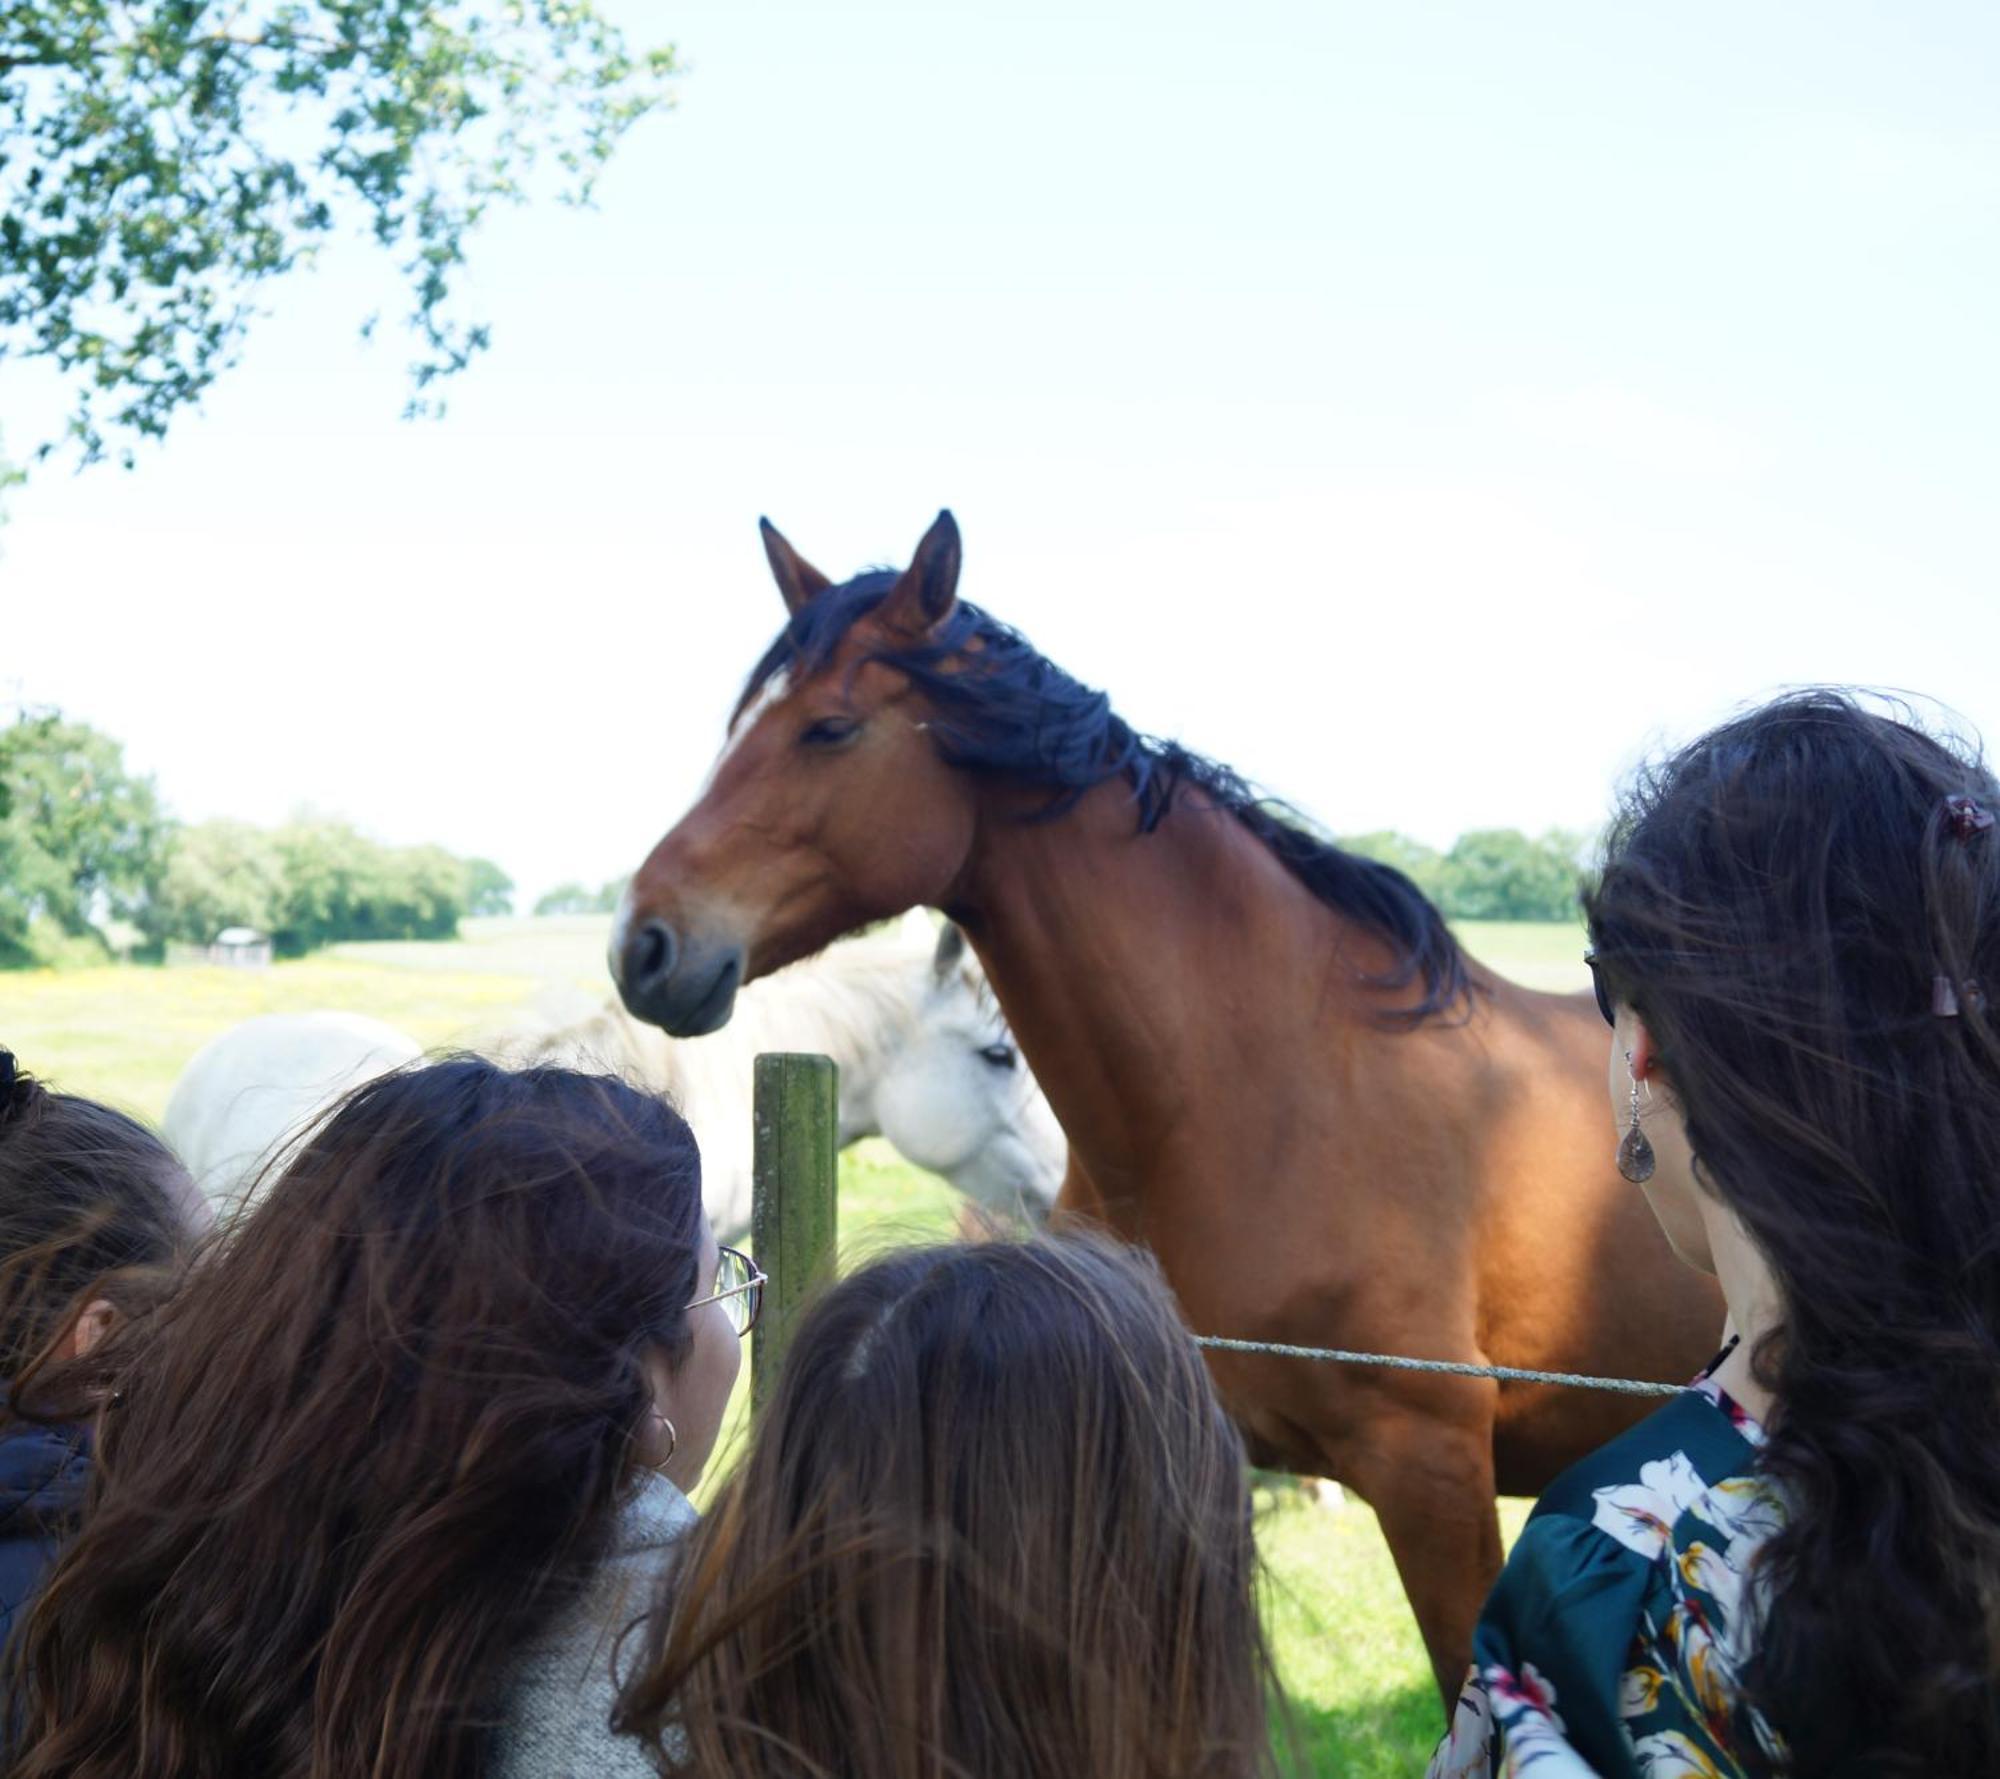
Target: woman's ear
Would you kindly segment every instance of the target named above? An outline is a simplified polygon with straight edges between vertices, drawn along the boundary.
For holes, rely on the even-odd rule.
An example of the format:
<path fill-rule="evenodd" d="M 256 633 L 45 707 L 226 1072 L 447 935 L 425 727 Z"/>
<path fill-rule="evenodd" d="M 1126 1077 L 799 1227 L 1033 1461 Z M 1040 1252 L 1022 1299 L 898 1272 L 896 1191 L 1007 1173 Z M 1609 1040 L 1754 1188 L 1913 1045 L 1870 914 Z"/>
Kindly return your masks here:
<path fill-rule="evenodd" d="M 1644 1020 L 1629 1007 L 1621 1007 L 1618 1014 L 1617 1037 L 1619 1045 L 1628 1058 L 1632 1078 L 1642 1084 L 1660 1076 L 1660 1084 L 1664 1086 L 1658 1047 Z"/>
<path fill-rule="evenodd" d="M 678 1433 L 671 1418 L 672 1396 L 672 1369 L 665 1356 L 656 1349 L 649 1349 L 644 1356 L 643 1362 L 650 1387 L 650 1401 L 636 1442 L 639 1461 L 649 1469 L 663 1470 L 673 1456 L 678 1443 Z"/>
<path fill-rule="evenodd" d="M 117 1309 L 107 1300 L 101 1298 L 90 1301 L 77 1317 L 65 1346 L 64 1358 L 79 1359 L 91 1352 L 115 1327 L 119 1318 Z"/>

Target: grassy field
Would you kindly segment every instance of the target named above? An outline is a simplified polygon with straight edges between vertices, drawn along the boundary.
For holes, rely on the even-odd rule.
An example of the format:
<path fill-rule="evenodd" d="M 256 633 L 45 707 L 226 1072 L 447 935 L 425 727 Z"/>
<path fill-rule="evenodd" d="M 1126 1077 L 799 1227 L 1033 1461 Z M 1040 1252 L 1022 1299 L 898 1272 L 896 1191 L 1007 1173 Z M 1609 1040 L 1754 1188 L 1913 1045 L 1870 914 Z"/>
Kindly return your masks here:
<path fill-rule="evenodd" d="M 1454 923 L 1454 932 L 1476 959 L 1525 986 L 1556 992 L 1576 992 L 1588 989 L 1591 977 L 1582 959 L 1586 941 L 1581 924 L 1468 921 Z"/>
<path fill-rule="evenodd" d="M 367 1012 L 405 1030 L 426 1046 L 478 1043 L 530 1005 L 603 987 L 604 919 L 468 922 L 465 939 L 450 945 L 358 945 L 262 971 L 124 968 L 0 974 L 0 1037 L 33 1071 L 156 1120 L 180 1068 L 206 1038 L 255 1013 L 327 1007 Z M 1330 1512 L 1281 1482 L 1258 1488 L 1260 1546 L 1268 1569 L 1268 1620 L 1308 1772 L 1371 1779 L 1419 1773 L 1442 1724 L 1426 1662 L 1373 1514 L 1357 1503 Z M 841 1245 L 844 1262 L 900 1242 L 950 1235 L 957 1202 L 948 1187 L 871 1141 L 842 1157 Z M 1568 990 L 1587 986 L 1577 928 L 1468 923 L 1460 934 L 1479 960 L 1533 986 Z M 723 1458 L 741 1436 L 744 1398 L 739 1394 Z M 1505 1531 L 1517 1531 L 1526 1504 L 1503 1503 Z"/>

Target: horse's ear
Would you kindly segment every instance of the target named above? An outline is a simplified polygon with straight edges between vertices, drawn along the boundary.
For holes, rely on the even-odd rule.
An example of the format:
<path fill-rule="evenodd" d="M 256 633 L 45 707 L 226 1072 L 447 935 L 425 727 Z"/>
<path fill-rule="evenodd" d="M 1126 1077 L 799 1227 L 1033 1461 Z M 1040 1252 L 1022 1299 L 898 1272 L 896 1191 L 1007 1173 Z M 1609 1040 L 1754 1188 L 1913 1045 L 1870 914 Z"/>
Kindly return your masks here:
<path fill-rule="evenodd" d="M 883 602 L 879 614 L 883 623 L 912 635 L 925 635 L 934 630 L 953 609 L 962 558 L 960 534 L 950 510 L 941 511 L 921 541 L 910 564 Z"/>
<path fill-rule="evenodd" d="M 795 615 L 816 596 L 832 584 L 829 578 L 803 559 L 767 518 L 760 518 L 759 525 L 766 553 L 775 579 L 789 612 Z"/>
<path fill-rule="evenodd" d="M 948 981 L 961 968 L 966 950 L 966 942 L 963 930 L 954 922 L 947 920 L 940 930 L 933 960 L 933 970 L 936 981 L 941 984 Z"/>

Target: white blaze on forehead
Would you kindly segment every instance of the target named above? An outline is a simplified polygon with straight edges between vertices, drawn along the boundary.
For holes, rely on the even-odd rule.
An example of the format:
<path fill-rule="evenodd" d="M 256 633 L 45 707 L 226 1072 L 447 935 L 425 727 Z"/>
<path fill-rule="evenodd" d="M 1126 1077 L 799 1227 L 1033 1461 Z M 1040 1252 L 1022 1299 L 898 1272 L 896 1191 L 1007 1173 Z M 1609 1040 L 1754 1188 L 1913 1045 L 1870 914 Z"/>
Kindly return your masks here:
<path fill-rule="evenodd" d="M 614 981 L 618 978 L 620 962 L 624 955 L 634 912 L 633 883 L 629 878 L 615 911 L 608 942 L 607 956 Z"/>
<path fill-rule="evenodd" d="M 785 697 L 789 690 L 789 668 L 779 668 L 764 684 L 732 725 L 724 744 L 706 778 L 699 795 L 704 795 L 713 784 L 726 762 L 766 711 Z"/>

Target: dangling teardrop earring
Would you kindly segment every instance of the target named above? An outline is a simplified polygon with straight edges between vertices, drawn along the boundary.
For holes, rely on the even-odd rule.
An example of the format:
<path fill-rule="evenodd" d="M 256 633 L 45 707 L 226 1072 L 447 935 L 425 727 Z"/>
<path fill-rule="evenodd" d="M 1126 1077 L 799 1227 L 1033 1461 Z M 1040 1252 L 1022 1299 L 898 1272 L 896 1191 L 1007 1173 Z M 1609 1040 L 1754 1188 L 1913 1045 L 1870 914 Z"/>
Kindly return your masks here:
<path fill-rule="evenodd" d="M 1641 1125 L 1640 1098 L 1640 1084 L 1632 1068 L 1632 1054 L 1625 1052 L 1631 1083 L 1630 1122 L 1616 1152 L 1616 1164 L 1621 1176 L 1629 1182 L 1640 1184 L 1650 1179 L 1655 1171 L 1656 1161 L 1655 1152 Z"/>

